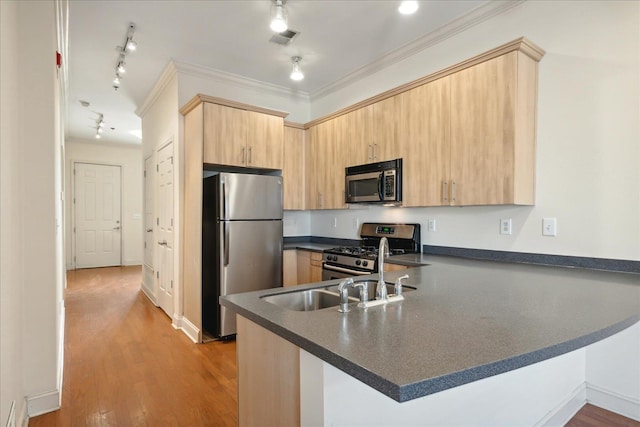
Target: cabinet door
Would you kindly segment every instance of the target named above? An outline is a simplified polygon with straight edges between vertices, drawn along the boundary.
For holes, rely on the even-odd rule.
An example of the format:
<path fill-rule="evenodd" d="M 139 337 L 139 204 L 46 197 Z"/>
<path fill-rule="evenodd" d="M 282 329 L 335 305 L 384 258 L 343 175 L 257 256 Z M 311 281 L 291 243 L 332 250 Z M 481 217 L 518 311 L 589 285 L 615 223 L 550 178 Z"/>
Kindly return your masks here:
<path fill-rule="evenodd" d="M 210 103 L 204 103 L 204 136 L 203 159 L 204 163 L 237 166 L 244 166 L 246 154 L 245 149 L 247 135 L 246 116 L 246 111 Z"/>
<path fill-rule="evenodd" d="M 373 144 L 371 134 L 371 117 L 372 109 L 365 107 L 348 113 L 343 116 L 343 125 L 345 129 L 345 136 L 347 140 L 348 161 L 346 166 L 354 166 L 373 162 Z"/>
<path fill-rule="evenodd" d="M 398 158 L 400 153 L 397 136 L 398 130 L 398 119 L 400 116 L 400 109 L 399 96 L 394 96 L 378 102 L 365 108 L 371 109 L 370 117 L 371 123 L 370 127 L 373 131 L 371 137 L 373 162 L 378 162 Z"/>
<path fill-rule="evenodd" d="M 315 252 L 311 252 L 310 257 L 310 282 L 318 282 L 322 281 L 322 253 Z"/>
<path fill-rule="evenodd" d="M 346 208 L 344 201 L 344 170 L 347 163 L 348 148 L 344 138 L 345 129 L 342 117 L 334 119 L 321 123 L 308 130 L 307 172 L 308 180 L 307 209 L 339 209 Z"/>
<path fill-rule="evenodd" d="M 305 155 L 306 191 L 305 197 L 306 201 L 306 208 L 312 210 L 319 209 L 321 208 L 320 203 L 321 199 L 320 190 L 318 187 L 320 170 L 319 167 L 319 158 L 321 155 L 318 126 L 321 125 L 317 125 L 310 128 L 306 131 L 306 151 Z"/>
<path fill-rule="evenodd" d="M 485 205 L 509 203 L 513 196 L 515 117 L 516 51 L 479 64 L 454 74 L 451 79 L 451 205 Z"/>
<path fill-rule="evenodd" d="M 297 278 L 298 284 L 302 284 L 311 283 L 311 273 L 310 252 L 305 250 L 297 250 Z"/>
<path fill-rule="evenodd" d="M 283 250 L 283 286 L 294 286 L 298 284 L 297 264 L 297 250 L 293 249 Z"/>
<path fill-rule="evenodd" d="M 418 87 L 398 95 L 400 107 L 398 137 L 400 149 L 400 155 L 403 159 L 403 206 L 429 206 L 448 205 L 448 184 L 450 172 L 450 78 L 446 77 Z"/>
<path fill-rule="evenodd" d="M 253 167 L 271 169 L 283 169 L 283 118 L 258 112 L 244 111 L 247 122 L 247 126 L 246 167 Z"/>
<path fill-rule="evenodd" d="M 288 127 L 284 127 L 284 162 L 282 170 L 283 180 L 283 202 L 285 210 L 305 210 L 305 143 L 305 130 Z"/>

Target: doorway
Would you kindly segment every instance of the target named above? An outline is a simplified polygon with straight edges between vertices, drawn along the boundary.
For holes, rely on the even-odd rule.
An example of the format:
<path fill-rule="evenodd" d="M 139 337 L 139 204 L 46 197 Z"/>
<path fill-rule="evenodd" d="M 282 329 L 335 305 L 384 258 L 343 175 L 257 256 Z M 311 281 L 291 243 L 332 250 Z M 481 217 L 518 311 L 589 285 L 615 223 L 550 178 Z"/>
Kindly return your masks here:
<path fill-rule="evenodd" d="M 73 204 L 74 222 L 73 226 L 75 246 L 74 261 L 75 268 L 88 268 L 114 266 L 120 266 L 122 262 L 121 182 L 121 166 L 75 162 L 74 167 L 74 191 Z"/>
<path fill-rule="evenodd" d="M 169 142 L 158 150 L 157 157 L 157 178 L 158 210 L 157 227 L 158 233 L 156 275 L 158 286 L 158 304 L 173 320 L 174 310 L 174 195 L 173 143 Z"/>

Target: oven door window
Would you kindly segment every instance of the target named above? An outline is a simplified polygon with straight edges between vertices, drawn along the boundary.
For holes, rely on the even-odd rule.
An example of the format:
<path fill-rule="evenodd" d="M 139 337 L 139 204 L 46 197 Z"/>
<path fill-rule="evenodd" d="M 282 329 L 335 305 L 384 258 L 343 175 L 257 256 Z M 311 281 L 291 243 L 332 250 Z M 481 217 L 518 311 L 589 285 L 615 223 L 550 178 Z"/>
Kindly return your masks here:
<path fill-rule="evenodd" d="M 377 201 L 381 201 L 380 188 L 381 181 L 380 178 L 380 173 L 376 172 L 374 173 L 360 174 L 346 177 L 347 186 L 346 190 L 347 194 L 347 202 L 354 202 Z"/>

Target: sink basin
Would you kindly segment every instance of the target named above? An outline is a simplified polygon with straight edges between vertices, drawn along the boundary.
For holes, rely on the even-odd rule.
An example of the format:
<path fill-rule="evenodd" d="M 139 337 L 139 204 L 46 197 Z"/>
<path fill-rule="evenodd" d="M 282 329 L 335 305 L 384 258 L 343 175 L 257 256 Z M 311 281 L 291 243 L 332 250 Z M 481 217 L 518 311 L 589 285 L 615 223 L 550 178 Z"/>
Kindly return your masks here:
<path fill-rule="evenodd" d="M 376 294 L 377 280 L 355 280 L 354 284 L 363 283 L 367 286 L 369 301 L 375 299 Z M 349 286 L 348 291 L 349 296 L 359 300 L 360 288 L 350 287 Z M 394 294 L 394 284 L 390 282 L 385 282 L 387 290 L 388 295 Z M 326 287 L 327 291 L 338 293 L 338 285 Z M 416 288 L 411 286 L 403 285 L 403 292 L 415 290 Z"/>
<path fill-rule="evenodd" d="M 330 307 L 335 307 L 339 305 L 340 301 L 336 285 L 336 293 L 325 289 L 313 289 L 302 291 L 271 295 L 262 297 L 263 300 L 286 309 L 296 311 L 310 311 L 322 309 Z M 350 298 L 350 303 L 357 300 Z"/>

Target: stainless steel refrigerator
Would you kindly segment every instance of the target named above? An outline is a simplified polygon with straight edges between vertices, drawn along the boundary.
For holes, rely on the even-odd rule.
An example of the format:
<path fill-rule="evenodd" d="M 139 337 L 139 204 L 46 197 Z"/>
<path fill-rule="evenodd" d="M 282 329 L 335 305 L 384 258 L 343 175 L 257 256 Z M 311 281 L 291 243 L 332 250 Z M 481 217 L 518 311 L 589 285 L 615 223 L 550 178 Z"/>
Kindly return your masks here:
<path fill-rule="evenodd" d="M 282 177 L 249 174 L 222 173 L 203 179 L 202 301 L 203 328 L 205 335 L 214 338 L 227 338 L 236 334 L 236 314 L 219 304 L 219 296 L 282 286 L 283 217 L 282 196 Z"/>

